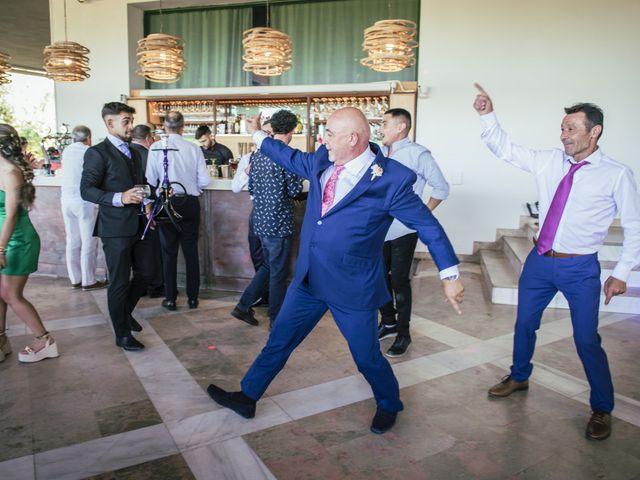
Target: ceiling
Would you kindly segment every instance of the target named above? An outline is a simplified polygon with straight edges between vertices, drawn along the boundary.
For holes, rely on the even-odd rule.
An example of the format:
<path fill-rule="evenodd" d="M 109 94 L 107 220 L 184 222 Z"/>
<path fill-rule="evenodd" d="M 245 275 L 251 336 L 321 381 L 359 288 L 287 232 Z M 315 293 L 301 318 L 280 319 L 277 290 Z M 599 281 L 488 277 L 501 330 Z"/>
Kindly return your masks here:
<path fill-rule="evenodd" d="M 19 72 L 21 68 L 43 71 L 43 48 L 50 43 L 49 0 L 0 0 L 3 20 L 0 32 L 0 51 L 11 56 L 11 63 Z"/>
<path fill-rule="evenodd" d="M 11 63 L 15 70 L 22 73 L 43 73 L 43 48 L 51 43 L 49 8 L 49 0 L 0 0 L 0 8 L 3 20 L 0 32 L 0 51 L 11 56 Z M 162 5 L 166 8 L 171 8 L 200 5 L 218 5 L 250 3 L 262 0 L 163 0 Z M 159 8 L 161 4 L 157 1 L 128 0 L 131 5 L 146 10 Z M 99 0 L 75 0 L 81 3 L 87 1 L 101 1 Z M 272 3 L 283 0 L 271 0 Z"/>

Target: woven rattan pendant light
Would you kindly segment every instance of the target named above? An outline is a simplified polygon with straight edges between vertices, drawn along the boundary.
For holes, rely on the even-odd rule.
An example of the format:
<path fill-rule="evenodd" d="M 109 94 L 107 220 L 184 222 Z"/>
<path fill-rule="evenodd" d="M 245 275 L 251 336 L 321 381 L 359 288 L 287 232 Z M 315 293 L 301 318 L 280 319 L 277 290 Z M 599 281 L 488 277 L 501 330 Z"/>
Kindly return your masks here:
<path fill-rule="evenodd" d="M 67 15 L 66 0 L 64 0 L 64 15 L 65 37 L 65 41 L 59 41 L 45 47 L 44 52 L 44 67 L 47 77 L 59 82 L 75 82 L 82 81 L 90 77 L 89 73 L 89 59 L 87 55 L 91 52 L 87 48 L 75 42 L 68 41 L 67 32 Z"/>
<path fill-rule="evenodd" d="M 373 26 L 366 28 L 364 34 L 363 50 L 367 53 L 367 57 L 360 60 L 361 64 L 375 71 L 382 72 L 397 72 L 416 64 L 414 49 L 418 47 L 416 39 L 416 23 L 408 20 L 392 19 L 375 22 Z M 389 17 L 391 16 L 391 0 L 388 1 Z"/>
<path fill-rule="evenodd" d="M 11 57 L 7 54 L 0 52 L 0 85 L 10 83 L 11 81 L 9 74 L 11 67 L 10 61 Z"/>
<path fill-rule="evenodd" d="M 267 0 L 267 26 L 248 29 L 243 34 L 243 70 L 261 76 L 277 76 L 292 68 L 292 44 L 288 35 L 278 30 L 269 27 L 269 3 Z"/>
<path fill-rule="evenodd" d="M 162 2 L 160 2 L 160 33 L 153 33 L 138 41 L 137 54 L 137 59 L 138 69 L 137 74 L 152 82 L 159 83 L 174 83 L 178 81 L 186 68 L 186 62 L 184 58 L 184 41 L 178 37 L 162 33 L 163 28 L 162 15 Z"/>

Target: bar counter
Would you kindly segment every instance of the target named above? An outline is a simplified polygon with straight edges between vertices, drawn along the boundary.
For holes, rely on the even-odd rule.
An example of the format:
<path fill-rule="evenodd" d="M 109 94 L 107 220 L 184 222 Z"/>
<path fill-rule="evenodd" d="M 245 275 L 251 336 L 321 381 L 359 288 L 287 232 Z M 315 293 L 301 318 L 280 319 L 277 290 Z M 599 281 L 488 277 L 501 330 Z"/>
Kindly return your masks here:
<path fill-rule="evenodd" d="M 235 193 L 231 191 L 231 179 L 212 178 L 209 185 L 200 197 L 201 209 L 201 219 L 199 249 L 202 287 L 242 291 L 254 274 L 247 243 L 248 220 L 252 205 L 247 191 Z M 36 190 L 36 199 L 30 214 L 30 218 L 41 238 L 41 250 L 37 274 L 51 275 L 68 278 L 65 256 L 65 235 L 64 224 L 60 206 L 60 196 L 61 174 L 54 176 L 35 176 L 34 183 Z M 301 202 L 295 206 L 296 231 L 292 259 L 292 265 L 297 255 L 299 231 L 304 211 L 305 204 Z M 106 277 L 106 268 L 101 242 L 98 251 L 98 276 Z M 184 261 L 181 253 L 178 262 L 178 285 L 184 285 Z"/>

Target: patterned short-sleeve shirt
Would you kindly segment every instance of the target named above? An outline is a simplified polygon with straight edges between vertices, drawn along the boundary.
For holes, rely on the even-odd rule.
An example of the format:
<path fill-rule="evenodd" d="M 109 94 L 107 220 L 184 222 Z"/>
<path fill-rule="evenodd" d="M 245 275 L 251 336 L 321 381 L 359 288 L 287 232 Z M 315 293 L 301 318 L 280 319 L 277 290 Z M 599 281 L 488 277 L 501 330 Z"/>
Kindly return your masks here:
<path fill-rule="evenodd" d="M 286 170 L 277 164 L 258 149 L 252 156 L 249 178 L 249 193 L 253 198 L 254 206 L 252 215 L 254 231 L 258 236 L 275 237 L 284 237 L 293 235 L 294 231 L 293 210 L 293 201 L 302 191 L 302 178 Z"/>

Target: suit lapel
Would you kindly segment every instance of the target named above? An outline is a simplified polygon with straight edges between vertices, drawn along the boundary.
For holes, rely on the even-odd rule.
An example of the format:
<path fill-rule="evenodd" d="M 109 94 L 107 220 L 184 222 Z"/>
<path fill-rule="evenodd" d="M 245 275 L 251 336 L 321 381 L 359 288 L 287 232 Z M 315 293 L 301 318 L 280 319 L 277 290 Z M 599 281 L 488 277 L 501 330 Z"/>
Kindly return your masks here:
<path fill-rule="evenodd" d="M 372 179 L 369 171 L 367 171 L 352 189 L 352 190 L 327 212 L 325 216 L 330 215 L 352 202 L 367 191 L 375 182 L 376 178 Z M 378 164 L 384 169 L 386 166 L 386 159 L 377 145 L 370 144 L 372 151 L 377 152 L 376 157 L 372 164 Z"/>

